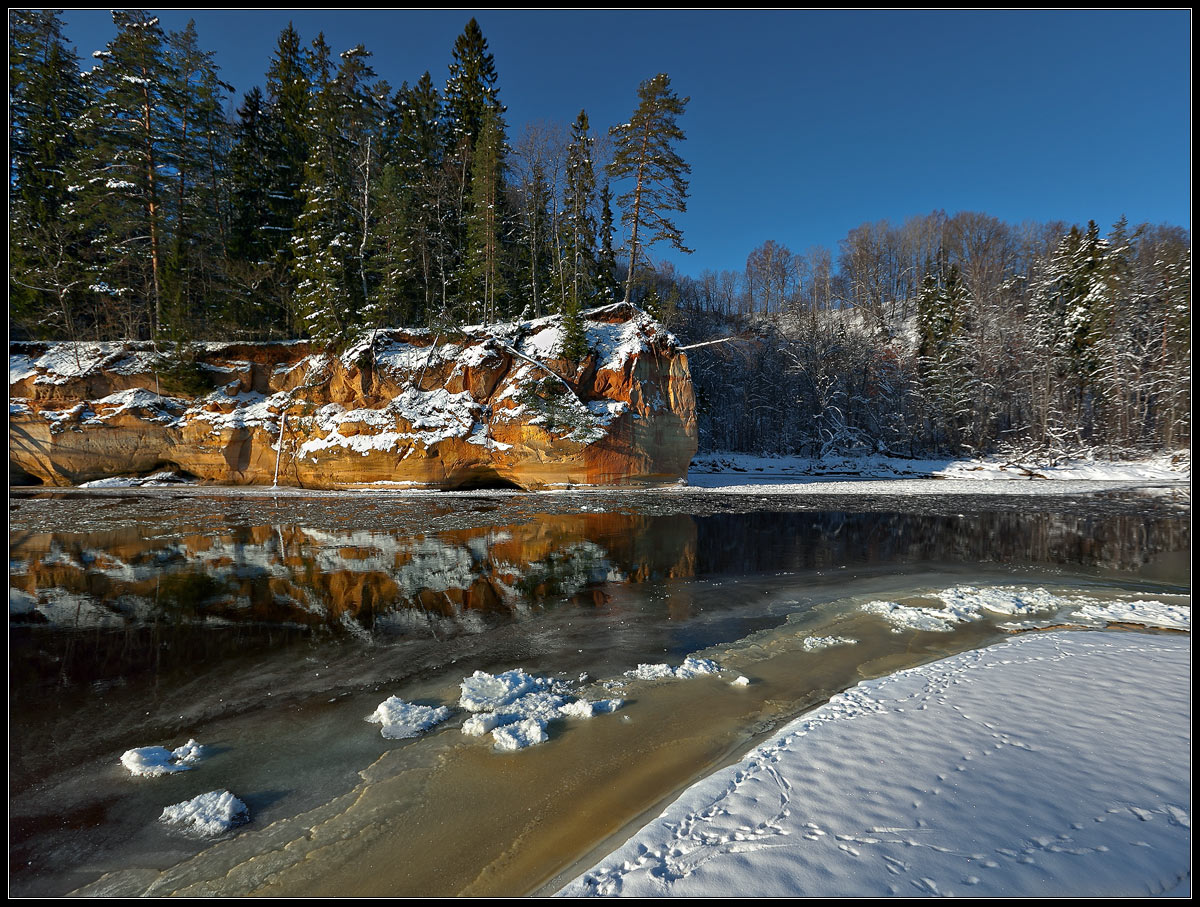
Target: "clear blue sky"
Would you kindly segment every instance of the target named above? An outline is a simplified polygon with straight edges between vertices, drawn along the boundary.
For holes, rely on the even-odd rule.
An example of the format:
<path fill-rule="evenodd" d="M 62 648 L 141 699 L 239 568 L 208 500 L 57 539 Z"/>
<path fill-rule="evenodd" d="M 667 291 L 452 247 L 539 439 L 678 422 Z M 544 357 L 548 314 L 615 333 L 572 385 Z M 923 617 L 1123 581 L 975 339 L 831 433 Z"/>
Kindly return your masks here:
<path fill-rule="evenodd" d="M 494 55 L 512 140 L 529 121 L 569 122 L 585 107 L 597 132 L 630 117 L 639 81 L 665 71 L 678 94 L 692 98 L 681 124 L 688 137 L 680 151 L 692 167 L 690 209 L 680 220 L 692 257 L 654 249 L 686 273 L 743 268 L 748 251 L 770 238 L 800 253 L 817 244 L 831 247 L 860 223 L 885 219 L 895 222 L 938 209 L 983 211 L 1008 222 L 1094 219 L 1106 229 L 1119 217 L 1190 227 L 1190 9 L 1151 11 L 444 11 L 159 10 L 168 31 L 195 19 L 202 47 L 214 51 L 223 76 L 242 93 L 262 81 L 279 32 L 292 20 L 306 44 L 322 30 L 336 53 L 363 42 L 378 75 L 397 87 L 427 71 L 443 86 L 454 40 L 474 15 Z M 68 38 L 85 58 L 115 35 L 107 10 L 69 10 L 64 13 Z"/>

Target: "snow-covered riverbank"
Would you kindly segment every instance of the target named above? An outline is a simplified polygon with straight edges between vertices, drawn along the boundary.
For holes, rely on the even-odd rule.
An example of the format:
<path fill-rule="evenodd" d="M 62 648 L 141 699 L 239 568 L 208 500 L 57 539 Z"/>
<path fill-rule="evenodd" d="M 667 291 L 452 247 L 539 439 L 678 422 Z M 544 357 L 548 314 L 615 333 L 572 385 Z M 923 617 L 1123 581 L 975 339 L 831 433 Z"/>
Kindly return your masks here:
<path fill-rule="evenodd" d="M 1058 631 L 1024 635 L 994 646 L 863 683 L 796 721 L 738 763 L 699 782 L 617 851 L 563 889 L 561 895 L 682 896 L 1137 896 L 1190 894 L 1190 637 Z"/>
<path fill-rule="evenodd" d="M 778 493 L 795 492 L 797 484 L 811 490 L 812 484 L 830 482 L 848 486 L 848 480 L 863 481 L 931 479 L 956 481 L 1036 483 L 1041 493 L 1047 484 L 1062 482 L 1110 482 L 1128 484 L 1186 483 L 1190 481 L 1190 459 L 1187 450 L 1141 460 L 1117 461 L 1081 457 L 1028 460 L 998 457 L 963 459 L 904 459 L 886 456 L 809 458 L 756 456 L 742 453 L 715 452 L 699 454 L 693 459 L 687 480 L 691 487 L 741 489 L 767 487 Z"/>

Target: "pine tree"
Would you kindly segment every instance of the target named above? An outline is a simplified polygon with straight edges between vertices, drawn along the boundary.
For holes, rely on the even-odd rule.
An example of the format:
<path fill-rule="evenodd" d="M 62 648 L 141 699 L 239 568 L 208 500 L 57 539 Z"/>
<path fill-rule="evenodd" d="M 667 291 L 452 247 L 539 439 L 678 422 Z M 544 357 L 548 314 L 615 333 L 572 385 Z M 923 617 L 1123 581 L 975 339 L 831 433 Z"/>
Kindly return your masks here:
<path fill-rule="evenodd" d="M 484 115 L 482 127 L 474 150 L 469 202 L 467 207 L 466 242 L 461 285 L 464 293 L 465 315 L 470 321 L 479 316 L 485 323 L 498 317 L 507 292 L 507 278 L 505 272 L 503 188 L 504 153 L 504 124 L 496 110 L 488 109 Z"/>
<path fill-rule="evenodd" d="M 398 94 L 400 124 L 394 165 L 400 193 L 391 200 L 397 207 L 396 228 L 400 233 L 389 241 L 393 250 L 389 267 L 410 284 L 407 294 L 411 301 L 412 317 L 416 323 L 431 318 L 437 310 L 445 310 L 449 303 L 448 292 L 454 257 L 451 214 L 456 208 L 451 199 L 451 182 L 443 162 L 447 140 L 441 99 L 429 73 L 425 72 L 413 87 L 402 86 Z"/>
<path fill-rule="evenodd" d="M 493 55 L 488 52 L 488 45 L 476 20 L 472 18 L 455 42 L 445 93 L 446 116 L 449 126 L 449 156 L 457 157 L 465 175 L 470 163 L 470 155 L 483 129 L 485 116 L 489 110 L 496 115 L 502 115 L 506 110 L 499 102 L 496 84 L 498 78 Z"/>
<path fill-rule="evenodd" d="M 256 86 L 244 95 L 242 104 L 236 111 L 237 119 L 233 126 L 233 141 L 228 160 L 228 172 L 231 189 L 230 253 L 233 258 L 258 265 L 271 257 L 275 249 L 275 238 L 261 223 L 270 210 L 270 191 L 264 175 L 273 164 L 269 114 L 266 99 L 261 89 Z"/>
<path fill-rule="evenodd" d="M 612 196 L 610 184 L 606 179 L 601 188 L 600 195 L 601 216 L 599 238 L 600 247 L 598 253 L 599 273 L 598 277 L 601 290 L 610 301 L 614 301 L 619 290 L 615 252 L 613 244 L 614 234 L 614 219 L 612 207 Z"/>
<path fill-rule="evenodd" d="M 268 156 L 260 176 L 268 203 L 254 224 L 246 227 L 260 232 L 263 257 L 252 262 L 257 265 L 271 261 L 274 274 L 266 283 L 270 292 L 256 292 L 257 305 L 262 307 L 267 299 L 274 300 L 256 320 L 292 330 L 287 323 L 294 312 L 295 274 L 292 264 L 292 242 L 305 201 L 302 188 L 308 156 L 308 110 L 311 91 L 307 57 L 297 30 L 290 23 L 279 35 L 266 77 L 266 136 Z"/>
<path fill-rule="evenodd" d="M 972 404 L 974 385 L 972 362 L 968 346 L 969 295 L 961 279 L 957 264 L 946 265 L 940 261 L 937 267 L 928 266 L 916 304 L 919 338 L 918 357 L 922 381 L 931 409 L 928 415 L 933 424 L 935 443 L 956 452 L 965 439 L 973 417 Z"/>
<path fill-rule="evenodd" d="M 467 257 L 478 254 L 478 249 L 472 252 L 472 241 L 467 234 L 473 200 L 472 181 L 476 168 L 474 157 L 488 116 L 501 123 L 505 108 L 499 103 L 495 62 L 476 19 L 471 19 L 455 42 L 444 97 L 444 117 L 447 146 L 443 155 L 446 181 L 439 205 L 439 230 L 446 238 L 448 251 L 463 256 L 448 269 L 459 278 L 476 279 L 478 263 L 466 261 Z M 479 190 L 485 196 L 504 193 L 502 184 Z M 489 172 L 493 167 L 489 161 L 478 168 Z M 459 287 L 459 292 L 471 292 L 471 287 Z"/>
<path fill-rule="evenodd" d="M 540 160 L 534 160 L 530 165 L 523 183 L 520 187 L 518 206 L 521 230 L 520 241 L 521 251 L 521 264 L 518 269 L 522 294 L 528 299 L 527 312 L 535 318 L 545 314 L 553 277 L 553 254 L 550 238 L 551 217 L 549 207 L 552 201 L 544 166 Z"/>
<path fill-rule="evenodd" d="M 610 129 L 616 144 L 612 163 L 608 167 L 609 177 L 631 179 L 634 183 L 618 200 L 624 210 L 623 219 L 629 232 L 629 271 L 626 284 L 626 300 L 631 301 L 636 280 L 639 257 L 645 254 L 645 248 L 663 239 L 687 255 L 691 251 L 684 246 L 680 229 L 669 217 L 672 212 L 685 213 L 690 167 L 679 155 L 674 146 L 686 138 L 676 121 L 683 114 L 689 98 L 680 98 L 671 90 L 669 76 L 660 74 L 638 86 L 639 104 L 630 122 Z"/>
<path fill-rule="evenodd" d="M 563 204 L 568 272 L 570 276 L 570 303 L 577 313 L 591 300 L 597 291 L 598 267 L 596 248 L 596 226 L 593 212 L 596 180 L 592 157 L 593 138 L 589 134 L 588 119 L 585 110 L 580 112 L 573 126 L 567 154 L 566 179 Z"/>
<path fill-rule="evenodd" d="M 170 156 L 177 143 L 167 95 L 171 79 L 164 51 L 164 36 L 156 18 L 137 10 L 112 13 L 119 34 L 105 49 L 92 55 L 101 62 L 84 79 L 91 100 L 79 123 L 81 153 L 71 183 L 74 188 L 72 211 L 93 234 L 92 289 L 103 297 L 125 336 L 157 336 L 162 323 L 164 257 L 168 244 L 165 203 L 172 198 L 176 163 Z"/>
<path fill-rule="evenodd" d="M 10 70 L 10 315 L 38 333 L 62 333 L 74 340 L 82 327 L 77 303 L 87 282 L 80 264 L 81 238 L 65 209 L 69 199 L 67 171 L 73 168 L 78 153 L 76 127 L 86 104 L 75 53 L 67 46 L 59 17 L 52 11 L 10 10 L 9 56 Z"/>
<path fill-rule="evenodd" d="M 313 93 L 308 112 L 308 156 L 302 188 L 304 205 L 291 241 L 291 250 L 296 278 L 295 307 L 303 330 L 311 337 L 328 341 L 344 335 L 355 321 L 355 299 L 351 280 L 353 257 L 357 244 L 349 223 L 346 196 L 349 182 L 347 152 L 341 131 L 340 100 L 334 81 L 330 51 L 322 33 L 314 40 L 309 59 Z"/>
<path fill-rule="evenodd" d="M 174 199 L 167 200 L 170 247 L 164 267 L 164 293 L 170 326 L 176 338 L 187 336 L 217 316 L 218 301 L 225 296 L 224 266 L 228 253 L 228 205 L 224 174 L 224 160 L 228 155 L 228 126 L 224 114 L 226 95 L 233 88 L 219 79 L 213 53 L 200 50 L 194 21 L 190 21 L 182 32 L 169 34 L 167 56 L 169 79 L 166 94 L 175 143 L 169 155 L 174 164 Z"/>

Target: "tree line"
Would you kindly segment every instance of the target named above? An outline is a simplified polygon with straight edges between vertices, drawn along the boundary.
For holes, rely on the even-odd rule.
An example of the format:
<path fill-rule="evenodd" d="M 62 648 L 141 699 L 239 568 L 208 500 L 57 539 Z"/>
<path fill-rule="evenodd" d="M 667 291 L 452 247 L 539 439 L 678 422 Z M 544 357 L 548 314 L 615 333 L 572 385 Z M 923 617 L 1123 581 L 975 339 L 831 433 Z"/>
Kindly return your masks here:
<path fill-rule="evenodd" d="M 656 241 L 683 245 L 672 217 L 686 208 L 688 167 L 675 147 L 685 138 L 677 123 L 686 106 L 663 73 L 642 83 L 631 120 L 597 137 L 584 110 L 568 128 L 529 127 L 510 144 L 494 58 L 475 19 L 455 41 L 444 89 L 428 73 L 395 89 L 377 77 L 362 44 L 336 55 L 322 34 L 306 44 L 291 24 L 278 36 L 263 85 L 248 91 L 234 111 L 212 54 L 202 49 L 194 24 L 167 34 L 145 10 L 114 11 L 117 35 L 83 73 L 55 11 L 13 10 L 10 14 L 10 326 L 24 336 L 179 341 L 208 336 L 341 338 L 371 326 L 435 326 L 446 330 L 462 324 L 563 312 L 571 328 L 568 354 L 583 355 L 580 310 L 624 295 L 640 296 L 648 250 Z M 621 251 L 614 247 L 618 216 L 630 238 Z"/>
<path fill-rule="evenodd" d="M 307 44 L 290 24 L 277 38 L 264 81 L 237 104 L 193 26 L 169 34 L 145 11 L 115 11 L 117 34 L 84 74 L 54 11 L 12 10 L 10 14 L 10 334 L 33 338 L 97 339 L 316 338 L 333 343 L 369 327 L 424 326 L 448 332 L 464 324 L 560 313 L 566 326 L 562 356 L 579 360 L 586 351 L 581 310 L 626 298 L 662 317 L 686 344 L 707 344 L 691 354 L 703 448 L 814 455 L 834 453 L 953 454 L 1013 448 L 1062 451 L 1091 446 L 1126 451 L 1181 447 L 1190 441 L 1190 237 L 1181 227 L 1116 224 L 1104 236 L 1095 224 L 1006 224 L 984 213 L 933 214 L 857 226 L 833 249 L 796 252 L 771 239 L 748 253 L 745 269 L 685 275 L 649 254 L 657 244 L 688 252 L 674 217 L 687 208 L 689 167 L 680 152 L 685 105 L 664 73 L 642 82 L 630 120 L 597 135 L 583 110 L 572 124 L 529 124 L 511 141 L 495 61 L 474 19 L 454 43 L 443 88 L 428 73 L 395 89 L 376 77 L 363 45 L 336 55 L 321 34 Z"/>
<path fill-rule="evenodd" d="M 744 271 L 705 271 L 698 278 L 659 274 L 668 322 L 689 343 L 732 337 L 691 354 L 691 369 L 700 403 L 702 448 L 805 455 L 886 453 L 900 456 L 986 454 L 1000 450 L 1061 453 L 1089 448 L 1127 454 L 1186 447 L 1190 440 L 1190 237 L 1183 228 L 1143 224 L 1132 229 L 1123 218 L 1105 236 L 1092 221 L 1082 228 L 1061 223 L 1010 225 L 984 213 L 934 213 L 898 223 L 868 223 L 850 231 L 835 254 L 821 247 L 798 254 L 771 240 L 750 252 Z"/>

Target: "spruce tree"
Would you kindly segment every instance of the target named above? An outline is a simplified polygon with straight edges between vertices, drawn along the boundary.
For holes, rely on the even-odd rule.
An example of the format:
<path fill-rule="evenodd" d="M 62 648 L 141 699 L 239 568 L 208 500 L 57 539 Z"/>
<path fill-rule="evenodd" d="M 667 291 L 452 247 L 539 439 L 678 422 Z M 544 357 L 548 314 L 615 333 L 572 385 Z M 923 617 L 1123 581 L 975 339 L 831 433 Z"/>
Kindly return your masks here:
<path fill-rule="evenodd" d="M 263 220 L 271 206 L 269 185 L 264 176 L 273 164 L 269 114 L 266 99 L 261 89 L 256 86 L 244 95 L 242 103 L 236 110 L 237 119 L 233 125 L 233 141 L 228 160 L 228 176 L 231 188 L 230 254 L 236 259 L 255 264 L 261 263 L 272 255 L 277 245 L 273 231 L 266 230 Z"/>
<path fill-rule="evenodd" d="M 446 147 L 444 156 L 447 181 L 439 207 L 439 229 L 447 238 L 449 251 L 462 257 L 449 268 L 459 279 L 474 280 L 477 275 L 477 263 L 466 259 L 479 254 L 478 247 L 472 251 L 472 241 L 468 236 L 468 222 L 474 217 L 471 207 L 476 197 L 472 191 L 473 174 L 479 169 L 490 172 L 492 165 L 488 161 L 476 169 L 474 158 L 488 116 L 500 123 L 505 108 L 499 103 L 495 62 L 476 19 L 471 19 L 455 42 L 444 97 Z M 480 195 L 503 194 L 503 184 L 480 189 Z M 471 293 L 471 287 L 459 286 L 457 291 Z M 478 233 L 478 222 L 473 229 Z M 443 285 L 443 296 L 448 288 Z"/>
<path fill-rule="evenodd" d="M 488 50 L 487 42 L 476 20 L 472 18 L 455 42 L 445 93 L 446 116 L 449 126 L 450 156 L 467 155 L 460 159 L 460 165 L 465 167 L 470 165 L 469 155 L 482 131 L 487 110 L 501 116 L 506 110 L 499 102 L 496 84 L 498 78 L 493 55 Z"/>
<path fill-rule="evenodd" d="M 652 243 L 664 240 L 683 253 L 690 254 L 682 239 L 682 233 L 669 215 L 686 212 L 689 166 L 679 155 L 675 146 L 686 138 L 677 122 L 690 98 L 680 98 L 671 90 L 669 76 L 660 74 L 638 86 L 639 103 L 631 121 L 609 130 L 615 141 L 613 161 L 607 168 L 611 178 L 632 180 L 632 186 L 617 199 L 624 210 L 623 220 L 629 232 L 629 271 L 626 284 L 625 300 L 631 301 L 640 258 Z"/>
<path fill-rule="evenodd" d="M 392 242 L 394 250 L 394 267 L 409 281 L 412 317 L 417 322 L 426 321 L 448 305 L 448 290 L 454 255 L 451 230 L 452 213 L 456 208 L 451 199 L 452 184 L 443 162 L 447 142 L 442 100 L 429 72 L 425 72 L 413 87 L 401 86 L 397 101 L 401 118 L 394 165 L 401 192 L 394 200 L 399 209 L 395 224 L 399 233 Z"/>

